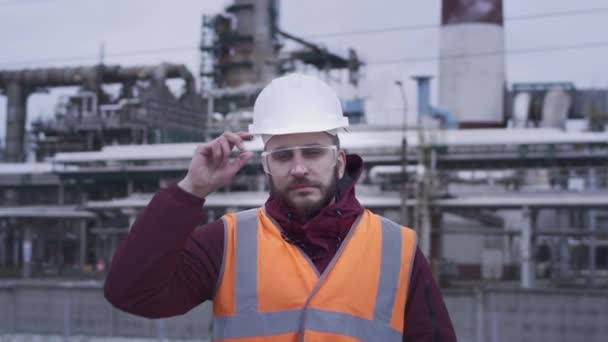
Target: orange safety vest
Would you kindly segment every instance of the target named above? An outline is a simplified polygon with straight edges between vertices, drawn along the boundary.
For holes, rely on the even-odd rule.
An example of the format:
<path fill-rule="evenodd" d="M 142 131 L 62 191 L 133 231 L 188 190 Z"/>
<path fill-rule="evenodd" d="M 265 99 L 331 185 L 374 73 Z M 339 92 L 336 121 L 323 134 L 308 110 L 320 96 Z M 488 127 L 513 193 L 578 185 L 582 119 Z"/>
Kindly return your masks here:
<path fill-rule="evenodd" d="M 313 263 L 299 248 L 287 242 L 282 238 L 280 226 L 266 214 L 263 207 L 224 216 L 225 236 L 224 257 L 216 291 L 213 301 L 213 341 L 243 341 L 401 341 L 404 327 L 404 310 L 417 241 L 414 231 L 366 210 L 355 222 L 344 241 L 323 274 L 319 274 Z"/>

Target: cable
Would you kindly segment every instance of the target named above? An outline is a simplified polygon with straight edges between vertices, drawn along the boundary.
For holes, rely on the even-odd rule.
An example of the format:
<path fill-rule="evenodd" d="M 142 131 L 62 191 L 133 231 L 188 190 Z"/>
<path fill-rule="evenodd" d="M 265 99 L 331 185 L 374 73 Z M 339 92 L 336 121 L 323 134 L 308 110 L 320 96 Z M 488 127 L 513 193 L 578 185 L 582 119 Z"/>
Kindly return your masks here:
<path fill-rule="evenodd" d="M 306 38 L 320 38 L 337 37 L 353 35 L 365 35 L 395 32 L 407 31 L 424 30 L 434 28 L 440 28 L 442 25 L 434 24 L 421 24 L 419 25 L 399 26 L 393 27 L 374 29 L 360 30 L 344 31 L 325 33 L 313 34 L 303 36 Z M 591 9 L 573 10 L 555 12 L 531 14 L 508 17 L 505 18 L 505 21 L 523 21 L 528 20 L 549 18 L 577 16 L 585 14 L 598 14 L 604 12 L 608 12 L 608 8 L 595 8 Z"/>
<path fill-rule="evenodd" d="M 450 59 L 457 59 L 494 56 L 501 55 L 525 54 L 580 49 L 602 48 L 608 46 L 608 42 L 593 42 L 589 43 L 555 46 L 550 46 L 531 48 L 527 48 L 508 50 L 499 50 L 476 53 L 464 54 L 458 54 L 439 56 L 429 56 L 409 57 L 390 60 L 385 60 L 371 61 L 364 64 L 367 66 L 416 63 L 438 60 L 441 58 Z M 142 50 L 135 50 L 106 55 L 106 57 L 120 57 L 156 54 L 160 52 L 175 51 L 190 51 L 197 47 L 191 46 L 178 46 L 165 48 Z M 13 61 L 6 63 L 0 63 L 0 67 L 37 63 L 42 63 L 97 59 L 99 55 L 81 55 L 62 58 L 33 60 L 17 62 Z"/>
<path fill-rule="evenodd" d="M 0 60 L 0 66 L 6 67 L 7 66 L 11 66 L 28 64 L 62 62 L 71 61 L 96 60 L 100 59 L 98 54 L 96 55 L 83 55 L 62 57 L 45 59 L 40 59 L 21 61 L 12 60 L 4 62 Z M 104 58 L 121 57 L 127 57 L 158 54 L 164 52 L 187 51 L 192 51 L 198 47 L 195 46 L 178 46 L 174 47 L 169 47 L 153 49 L 137 50 L 126 51 L 110 54 L 106 54 Z"/>
<path fill-rule="evenodd" d="M 433 24 L 426 24 L 422 25 L 418 25 L 369 30 L 348 31 L 314 35 L 307 37 L 326 37 L 352 35 L 357 35 L 374 34 L 387 32 L 400 31 L 415 30 L 440 27 L 439 25 Z M 608 8 L 597 8 L 591 9 L 575 10 L 537 14 L 524 15 L 506 18 L 509 20 L 526 20 L 542 18 L 572 16 L 590 13 L 608 12 Z M 39 63 L 46 63 L 98 59 L 99 55 L 81 55 L 46 59 L 42 59 L 22 61 L 11 60 L 7 61 L 0 61 L 0 67 Z M 171 51 L 191 51 L 199 47 L 194 46 L 179 46 L 154 49 L 125 51 L 106 55 L 106 57 L 120 57 L 149 55 Z M 393 64 L 402 63 L 407 60 L 413 62 L 426 61 L 440 58 L 436 56 L 434 57 L 416 57 L 408 59 L 403 59 L 391 61 L 383 61 L 375 64 Z M 55 1 L 57 0 L 32 0 L 28 1 L 20 0 L 19 3 Z M 0 7 L 4 4 L 16 4 L 15 0 L 8 2 L 0 2 Z M 504 53 L 501 51 L 490 52 L 490 55 Z M 459 57 L 462 58 L 476 55 L 468 55 Z M 480 56 L 487 55 L 487 52 L 479 55 Z M 550 52 L 556 48 L 550 47 Z M 577 46 L 567 47 L 563 48 L 572 48 Z"/>
<path fill-rule="evenodd" d="M 482 53 L 458 54 L 439 56 L 428 56 L 412 57 L 389 60 L 372 61 L 365 64 L 367 66 L 374 65 L 405 64 L 432 61 L 441 59 L 461 59 L 475 57 L 483 57 L 503 55 L 524 54 L 554 51 L 561 51 L 579 49 L 584 49 L 608 47 L 608 42 L 595 42 L 591 43 L 556 46 L 549 46 L 534 48 L 524 48 L 520 49 L 480 52 Z"/>
<path fill-rule="evenodd" d="M 40 3 L 56 1 L 57 0 L 31 0 L 27 1 L 23 0 L 18 0 L 12 1 L 14 0 L 8 0 L 10 1 L 6 1 L 0 2 L 0 7 L 15 7 L 23 5 L 27 5 Z"/>

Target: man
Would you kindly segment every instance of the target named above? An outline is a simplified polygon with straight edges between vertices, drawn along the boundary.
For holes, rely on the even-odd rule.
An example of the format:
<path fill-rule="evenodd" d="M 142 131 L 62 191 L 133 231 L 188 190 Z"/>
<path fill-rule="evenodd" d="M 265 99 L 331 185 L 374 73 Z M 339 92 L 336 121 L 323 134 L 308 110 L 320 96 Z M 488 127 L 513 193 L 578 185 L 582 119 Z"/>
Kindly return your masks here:
<path fill-rule="evenodd" d="M 354 187 L 363 169 L 363 162 L 358 155 L 346 155 L 339 145 L 338 130 L 349 126 L 336 94 L 328 85 L 313 77 L 293 74 L 274 80 L 264 88 L 255 103 L 253 121 L 248 133 L 226 133 L 211 142 L 198 146 L 186 176 L 175 186 L 159 191 L 135 222 L 127 238 L 116 253 L 105 284 L 105 296 L 113 305 L 127 312 L 151 318 L 165 317 L 183 314 L 207 299 L 213 301 L 213 338 L 218 341 L 456 341 L 449 316 L 424 256 L 416 246 L 414 231 L 365 210 L 356 199 Z M 202 218 L 201 207 L 209 194 L 230 183 L 235 174 L 252 159 L 252 153 L 244 151 L 242 143 L 253 135 L 261 135 L 264 142 L 262 162 L 269 181 L 270 195 L 263 207 L 234 214 L 226 214 L 222 219 L 199 227 Z M 236 158 L 230 158 L 235 147 L 240 151 Z"/>

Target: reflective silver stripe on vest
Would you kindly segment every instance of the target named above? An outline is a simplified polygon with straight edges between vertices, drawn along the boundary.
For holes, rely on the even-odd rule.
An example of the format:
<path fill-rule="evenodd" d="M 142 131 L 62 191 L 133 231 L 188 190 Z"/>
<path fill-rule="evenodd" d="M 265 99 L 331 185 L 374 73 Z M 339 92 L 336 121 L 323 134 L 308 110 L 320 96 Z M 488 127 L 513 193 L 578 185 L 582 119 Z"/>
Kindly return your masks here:
<path fill-rule="evenodd" d="M 243 337 L 278 335 L 297 332 L 300 318 L 304 310 L 292 310 L 271 313 L 240 315 L 218 318 L 214 321 L 213 334 L 213 339 L 245 338 Z M 387 322 L 369 320 L 342 313 L 313 309 L 306 309 L 307 321 L 306 330 L 330 333 L 354 337 L 362 341 L 401 341 L 402 337 L 400 332 L 388 328 Z"/>
<path fill-rule="evenodd" d="M 401 259 L 402 237 L 401 226 L 391 220 L 381 217 L 382 227 L 382 249 L 381 260 L 380 277 L 374 312 L 374 319 L 386 322 L 390 325 L 392 316 L 393 306 L 398 288 L 399 278 L 401 266 Z"/>
<path fill-rule="evenodd" d="M 257 208 L 240 212 L 235 215 L 236 219 L 235 228 L 236 239 L 235 256 L 235 299 L 236 313 L 241 314 L 258 313 L 257 262 L 257 254 L 258 242 L 257 240 L 258 216 Z"/>
<path fill-rule="evenodd" d="M 390 327 L 390 322 L 399 279 L 401 264 L 402 234 L 400 225 L 381 217 L 382 229 L 382 243 L 380 275 L 373 320 L 364 319 L 349 314 L 308 308 L 301 310 L 294 310 L 266 313 L 258 313 L 257 268 L 258 249 L 257 232 L 257 209 L 236 213 L 235 287 L 236 315 L 216 318 L 213 325 L 213 339 L 222 339 L 274 335 L 298 332 L 301 318 L 306 310 L 305 330 L 324 332 L 354 337 L 362 341 L 401 341 L 403 335 Z"/>
<path fill-rule="evenodd" d="M 245 314 L 237 313 L 235 316 L 216 318 L 213 323 L 213 340 L 259 336 L 275 335 L 298 332 L 298 329 L 302 310 L 291 310 L 289 311 L 284 311 L 268 313 L 255 313 Z"/>
<path fill-rule="evenodd" d="M 323 332 L 353 337 L 361 341 L 402 341 L 402 334 L 399 332 L 390 328 L 390 322 L 372 320 L 368 320 L 348 314 L 314 309 L 307 309 L 307 319 L 306 330 Z"/>

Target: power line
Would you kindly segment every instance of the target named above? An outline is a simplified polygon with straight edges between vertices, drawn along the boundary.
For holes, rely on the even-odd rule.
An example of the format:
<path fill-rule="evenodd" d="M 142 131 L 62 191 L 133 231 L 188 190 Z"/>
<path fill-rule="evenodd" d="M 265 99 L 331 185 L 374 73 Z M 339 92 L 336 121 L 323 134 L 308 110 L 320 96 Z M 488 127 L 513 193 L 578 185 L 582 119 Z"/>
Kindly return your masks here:
<path fill-rule="evenodd" d="M 582 49 L 602 48 L 608 46 L 608 42 L 590 42 L 590 43 L 526 48 L 506 50 L 497 50 L 473 53 L 454 54 L 441 56 L 441 58 L 450 59 L 476 58 L 503 55 L 512 55 L 538 53 Z M 197 48 L 194 46 L 178 46 L 164 48 L 141 50 L 134 50 L 105 55 L 108 57 L 127 57 L 147 55 L 155 55 L 164 52 L 168 52 L 191 51 Z M 23 61 L 13 61 L 5 63 L 0 63 L 2 67 L 27 64 L 60 62 L 84 60 L 94 60 L 98 59 L 99 55 L 82 55 L 80 56 L 74 56 L 50 59 L 42 59 Z M 367 66 L 416 63 L 439 60 L 440 56 L 426 56 L 410 57 L 388 60 L 371 61 L 364 64 Z"/>
<path fill-rule="evenodd" d="M 371 65 L 379 65 L 402 64 L 425 62 L 439 60 L 440 58 L 451 59 L 458 59 L 495 56 L 504 55 L 531 54 L 532 53 L 546 52 L 563 51 L 581 49 L 587 49 L 608 47 L 608 41 L 606 42 L 594 42 L 578 44 L 555 46 L 549 46 L 530 48 L 526 48 L 507 50 L 498 50 L 475 53 L 461 54 L 455 54 L 439 56 L 429 56 L 411 57 L 389 60 L 385 60 L 373 61 L 366 63 L 366 66 Z"/>
<path fill-rule="evenodd" d="M 425 24 L 421 25 L 416 25 L 377 29 L 336 32 L 323 34 L 312 35 L 307 37 L 334 37 L 350 35 L 362 35 L 401 31 L 416 30 L 432 28 L 438 28 L 441 26 L 434 24 Z M 586 9 L 534 14 L 516 16 L 505 18 L 511 21 L 556 17 L 575 16 L 586 14 L 594 14 L 604 12 L 608 12 L 608 8 L 595 8 L 593 9 Z M 98 59 L 99 55 L 79 55 L 77 56 L 71 56 L 20 61 L 14 60 L 0 61 L 0 66 L 13 66 L 30 64 L 94 60 Z M 108 57 L 127 57 L 149 55 L 157 54 L 165 52 L 190 51 L 197 49 L 197 46 L 176 46 L 153 49 L 124 51 L 106 55 Z M 429 56 L 425 57 L 415 57 L 404 59 L 389 61 L 383 61 L 379 63 L 367 63 L 370 64 L 393 64 L 404 63 L 399 61 L 407 60 L 413 62 L 426 61 L 440 58 L 437 56 Z M 23 4 L 40 2 L 57 1 L 55 0 L 42 0 L 16 1 L 8 0 L 10 1 L 0 2 L 0 7 L 4 4 Z M 500 54 L 505 53 L 502 51 L 495 51 L 486 53 L 456 57 L 454 58 L 459 58 L 481 56 Z M 554 51 L 555 47 L 549 47 L 550 51 Z M 534 52 L 543 51 L 542 50 L 532 49 Z M 570 49 L 567 45 L 565 48 Z"/>
<path fill-rule="evenodd" d="M 55 0 L 28 0 L 30 1 L 22 0 L 7 0 L 9 1 L 4 1 L 0 2 L 0 7 L 15 7 L 25 5 L 35 4 L 48 2 L 57 1 Z"/>
<path fill-rule="evenodd" d="M 423 30 L 442 27 L 438 24 L 432 24 L 424 24 L 403 26 L 399 26 L 383 28 L 359 30 L 343 31 L 305 35 L 306 38 L 321 38 L 338 37 L 356 35 L 369 35 L 394 32 Z M 548 13 L 539 13 L 506 17 L 504 21 L 520 21 L 550 18 L 578 16 L 588 14 L 598 14 L 608 12 L 608 8 L 594 8 L 588 9 L 550 12 Z"/>
<path fill-rule="evenodd" d="M 83 61 L 90 60 L 99 60 L 99 54 L 92 54 L 90 55 L 81 55 L 53 58 L 37 59 L 21 61 L 11 60 L 6 62 L 0 61 L 0 65 L 5 67 L 10 66 L 47 63 Z M 198 48 L 195 46 L 177 46 L 173 47 L 168 47 L 152 49 L 134 50 L 119 52 L 105 55 L 106 58 L 119 57 L 128 57 L 148 55 L 156 55 L 160 53 L 169 52 L 192 51 Z"/>

